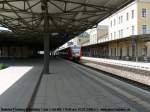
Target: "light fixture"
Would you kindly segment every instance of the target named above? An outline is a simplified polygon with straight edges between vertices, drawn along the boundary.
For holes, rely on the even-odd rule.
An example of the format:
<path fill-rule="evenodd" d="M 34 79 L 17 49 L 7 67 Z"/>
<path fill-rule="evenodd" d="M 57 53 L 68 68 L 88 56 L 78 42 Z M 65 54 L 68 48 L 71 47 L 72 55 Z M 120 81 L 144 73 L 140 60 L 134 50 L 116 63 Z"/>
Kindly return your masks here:
<path fill-rule="evenodd" d="M 54 36 L 58 35 L 58 33 L 53 33 L 50 35 Z"/>

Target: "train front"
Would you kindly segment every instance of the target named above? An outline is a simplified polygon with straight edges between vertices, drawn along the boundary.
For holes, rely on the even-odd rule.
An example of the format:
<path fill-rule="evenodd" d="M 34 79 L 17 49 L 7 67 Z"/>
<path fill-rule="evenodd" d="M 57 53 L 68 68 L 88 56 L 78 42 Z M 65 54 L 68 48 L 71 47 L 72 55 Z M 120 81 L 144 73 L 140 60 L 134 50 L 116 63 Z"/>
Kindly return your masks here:
<path fill-rule="evenodd" d="M 71 47 L 72 51 L 72 60 L 75 61 L 80 61 L 81 48 L 82 47 L 73 46 L 75 47 Z"/>

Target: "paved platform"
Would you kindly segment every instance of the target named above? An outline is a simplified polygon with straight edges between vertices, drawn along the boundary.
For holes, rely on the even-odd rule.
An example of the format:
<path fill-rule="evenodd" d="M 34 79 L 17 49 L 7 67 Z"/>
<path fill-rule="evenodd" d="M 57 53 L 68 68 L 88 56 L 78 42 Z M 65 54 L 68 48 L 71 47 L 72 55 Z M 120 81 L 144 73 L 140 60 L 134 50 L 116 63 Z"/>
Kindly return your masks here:
<path fill-rule="evenodd" d="M 8 112 L 12 110 L 10 110 L 4 111 L 3 109 L 23 108 L 23 109 L 27 108 L 31 99 L 35 89 L 38 81 L 41 75 L 42 71 L 43 68 L 41 63 L 41 59 L 33 59 L 29 60 L 16 60 L 15 62 L 13 61 L 12 60 L 3 62 L 4 63 L 10 66 L 6 69 L 0 71 L 0 112 Z M 21 112 L 20 110 L 19 112 Z"/>
<path fill-rule="evenodd" d="M 45 109 L 46 109 L 52 112 L 96 112 L 108 112 L 106 111 L 115 112 L 149 112 L 150 110 L 150 93 L 146 91 L 133 86 L 126 83 L 105 75 L 101 73 L 88 69 L 80 65 L 75 64 L 71 62 L 60 59 L 54 59 L 50 61 L 50 70 L 51 74 L 44 74 L 33 104 L 32 108 Z M 93 111 L 89 109 L 89 108 L 93 109 Z"/>
<path fill-rule="evenodd" d="M 22 77 L 34 67 L 32 66 L 25 66 L 21 67 L 13 66 L 11 67 L 9 67 L 5 69 L 1 70 L 0 71 L 0 96 L 2 94 L 10 87 Z"/>

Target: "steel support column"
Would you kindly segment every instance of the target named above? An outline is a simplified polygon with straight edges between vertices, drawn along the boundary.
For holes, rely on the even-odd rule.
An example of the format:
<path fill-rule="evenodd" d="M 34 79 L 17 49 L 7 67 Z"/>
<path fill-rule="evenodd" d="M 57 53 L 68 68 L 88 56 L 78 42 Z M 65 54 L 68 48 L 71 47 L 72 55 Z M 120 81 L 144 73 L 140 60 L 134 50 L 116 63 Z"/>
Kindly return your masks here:
<path fill-rule="evenodd" d="M 49 36 L 50 35 L 46 34 L 44 36 L 44 74 L 49 74 Z"/>
<path fill-rule="evenodd" d="M 44 38 L 43 36 L 44 42 L 44 72 L 43 70 L 44 74 L 49 74 L 49 50 L 50 52 L 49 47 L 49 24 L 48 11 L 48 7 L 47 2 L 49 1 L 45 0 L 42 0 L 42 8 L 44 19 Z"/>
<path fill-rule="evenodd" d="M 116 59 L 119 60 L 119 55 L 118 52 L 119 54 L 118 50 L 118 45 L 119 47 L 118 42 L 116 39 Z"/>
<path fill-rule="evenodd" d="M 137 36 L 136 43 L 136 50 L 135 48 L 136 52 L 135 50 L 136 54 L 136 62 L 140 61 L 139 60 L 138 51 L 138 38 Z"/>

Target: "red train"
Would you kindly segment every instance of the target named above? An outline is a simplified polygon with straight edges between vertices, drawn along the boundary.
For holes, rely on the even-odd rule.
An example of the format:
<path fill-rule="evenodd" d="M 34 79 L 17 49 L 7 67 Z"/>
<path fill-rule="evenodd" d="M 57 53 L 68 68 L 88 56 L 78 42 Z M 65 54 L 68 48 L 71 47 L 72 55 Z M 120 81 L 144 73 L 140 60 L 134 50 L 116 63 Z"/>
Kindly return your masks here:
<path fill-rule="evenodd" d="M 79 61 L 81 56 L 81 47 L 77 46 L 73 46 L 71 47 L 70 47 L 63 49 L 59 51 L 59 55 L 64 58 L 74 61 Z"/>

